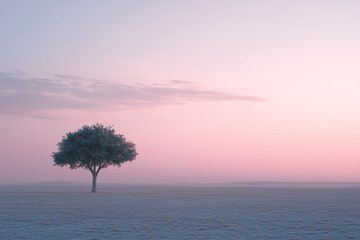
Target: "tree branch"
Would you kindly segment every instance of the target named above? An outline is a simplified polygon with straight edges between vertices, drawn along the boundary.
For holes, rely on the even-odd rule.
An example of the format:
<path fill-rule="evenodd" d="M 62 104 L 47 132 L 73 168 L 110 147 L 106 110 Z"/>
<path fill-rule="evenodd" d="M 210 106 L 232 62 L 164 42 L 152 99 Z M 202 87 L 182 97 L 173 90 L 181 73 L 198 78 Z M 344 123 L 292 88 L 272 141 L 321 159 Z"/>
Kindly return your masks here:
<path fill-rule="evenodd" d="M 105 161 L 105 163 L 101 164 L 98 169 L 97 172 L 98 174 L 100 170 L 105 167 L 108 162 L 109 161 Z"/>
<path fill-rule="evenodd" d="M 86 164 L 86 165 L 90 171 L 92 174 L 93 172 L 93 171 L 89 163 Z"/>

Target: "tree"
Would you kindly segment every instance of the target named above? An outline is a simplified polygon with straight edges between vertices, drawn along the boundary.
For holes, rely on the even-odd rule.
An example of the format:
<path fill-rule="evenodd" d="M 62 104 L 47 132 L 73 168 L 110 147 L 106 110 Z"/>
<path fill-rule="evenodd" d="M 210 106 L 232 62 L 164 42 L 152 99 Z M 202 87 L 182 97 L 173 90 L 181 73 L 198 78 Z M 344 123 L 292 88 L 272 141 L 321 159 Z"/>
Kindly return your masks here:
<path fill-rule="evenodd" d="M 116 134 L 114 129 L 111 126 L 105 127 L 101 124 L 96 124 L 91 126 L 86 125 L 74 132 L 67 133 L 57 145 L 58 147 L 58 151 L 53 153 L 52 157 L 54 161 L 54 165 L 61 166 L 68 166 L 72 169 L 82 168 L 89 170 L 92 174 L 93 179 L 92 182 L 92 193 L 96 192 L 96 185 L 97 177 L 101 169 L 106 168 L 112 165 L 120 167 L 125 162 L 135 160 L 137 153 L 134 142 L 126 141 L 124 135 Z"/>

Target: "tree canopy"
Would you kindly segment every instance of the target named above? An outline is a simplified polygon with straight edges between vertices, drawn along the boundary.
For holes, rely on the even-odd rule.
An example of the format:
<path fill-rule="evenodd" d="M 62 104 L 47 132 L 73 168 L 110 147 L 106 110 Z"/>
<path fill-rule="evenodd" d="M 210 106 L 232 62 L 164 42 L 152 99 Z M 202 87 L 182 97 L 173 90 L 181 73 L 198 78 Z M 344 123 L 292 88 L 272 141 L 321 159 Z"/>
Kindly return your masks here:
<path fill-rule="evenodd" d="M 100 170 L 112 165 L 120 167 L 125 162 L 134 160 L 138 154 L 135 147 L 135 144 L 126 140 L 124 136 L 116 133 L 112 126 L 105 127 L 101 124 L 96 124 L 91 126 L 85 125 L 77 131 L 67 133 L 57 145 L 58 147 L 58 151 L 53 153 L 52 157 L 54 161 L 54 165 L 62 166 L 68 166 L 72 169 L 82 168 L 87 169 L 93 174 L 93 187 L 92 191 L 96 192 L 96 178 Z"/>

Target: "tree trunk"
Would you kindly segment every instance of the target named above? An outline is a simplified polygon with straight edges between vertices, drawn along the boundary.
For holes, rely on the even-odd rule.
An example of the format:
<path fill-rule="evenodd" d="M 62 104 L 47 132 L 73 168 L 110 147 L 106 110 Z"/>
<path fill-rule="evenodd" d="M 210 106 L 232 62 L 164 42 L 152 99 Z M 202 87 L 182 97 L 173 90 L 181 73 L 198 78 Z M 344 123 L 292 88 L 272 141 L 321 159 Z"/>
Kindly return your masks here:
<path fill-rule="evenodd" d="M 90 192 L 95 193 L 96 193 L 96 187 L 97 175 L 99 175 L 95 172 L 91 174 L 93 175 L 92 185 L 92 191 Z"/>

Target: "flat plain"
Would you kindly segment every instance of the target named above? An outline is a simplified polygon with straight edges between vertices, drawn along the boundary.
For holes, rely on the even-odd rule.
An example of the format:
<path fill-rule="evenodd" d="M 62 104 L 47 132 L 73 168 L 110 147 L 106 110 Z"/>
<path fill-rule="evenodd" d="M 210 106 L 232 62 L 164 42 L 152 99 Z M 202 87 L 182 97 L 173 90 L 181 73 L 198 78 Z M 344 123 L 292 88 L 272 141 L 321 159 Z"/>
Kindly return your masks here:
<path fill-rule="evenodd" d="M 99 184 L 97 194 L 89 193 L 89 186 L 84 184 L 64 184 L 44 183 L 42 184 L 12 185 L 0 185 L 0 239 L 357 239 L 360 235 L 360 189 L 358 185 L 351 186 L 333 185 L 325 186 L 319 185 L 314 187 L 310 185 L 300 186 L 254 186 L 250 185 L 202 186 L 131 186 L 111 184 Z"/>

